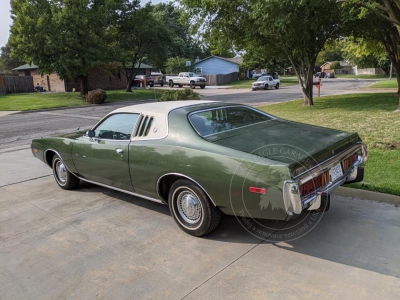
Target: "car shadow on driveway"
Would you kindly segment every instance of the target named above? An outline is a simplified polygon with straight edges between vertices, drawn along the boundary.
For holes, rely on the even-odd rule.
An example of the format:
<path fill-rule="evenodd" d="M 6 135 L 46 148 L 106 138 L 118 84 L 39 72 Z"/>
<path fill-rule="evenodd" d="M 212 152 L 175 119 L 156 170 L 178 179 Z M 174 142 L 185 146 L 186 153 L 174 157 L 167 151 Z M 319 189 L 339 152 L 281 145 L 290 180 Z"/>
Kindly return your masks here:
<path fill-rule="evenodd" d="M 400 249 L 400 223 L 395 221 L 400 219 L 400 209 L 393 206 L 369 201 L 333 196 L 330 211 L 319 215 L 305 212 L 298 218 L 289 222 L 282 221 L 251 219 L 251 224 L 241 221 L 241 217 L 223 215 L 220 223 L 216 230 L 201 239 L 220 243 L 246 244 L 264 247 L 269 245 L 279 249 L 365 270 L 381 274 L 400 278 L 400 257 L 394 249 Z M 159 213 L 165 216 L 170 216 L 168 206 L 153 202 L 109 189 L 103 188 L 87 183 L 83 183 L 80 185 L 86 189 L 98 188 L 100 192 L 109 197 L 129 203 L 136 207 L 144 208 L 150 212 Z M 170 227 L 175 229 L 177 234 L 181 234 L 179 227 L 175 225 Z M 154 226 L 160 225 L 159 222 L 155 222 Z M 154 231 L 160 230 L 154 227 Z"/>

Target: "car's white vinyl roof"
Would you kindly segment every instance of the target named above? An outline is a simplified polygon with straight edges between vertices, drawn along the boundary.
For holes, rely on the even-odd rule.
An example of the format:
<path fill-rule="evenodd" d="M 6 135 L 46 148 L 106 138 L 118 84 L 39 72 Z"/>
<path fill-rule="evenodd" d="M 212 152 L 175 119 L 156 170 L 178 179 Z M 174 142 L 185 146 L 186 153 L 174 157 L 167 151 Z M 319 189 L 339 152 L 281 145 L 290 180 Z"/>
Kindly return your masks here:
<path fill-rule="evenodd" d="M 218 101 L 187 100 L 182 101 L 171 101 L 148 103 L 128 106 L 117 109 L 109 113 L 108 115 L 112 114 L 121 113 L 136 113 L 141 114 L 144 116 L 153 117 L 153 121 L 147 136 L 145 137 L 135 137 L 132 139 L 139 140 L 158 139 L 166 137 L 168 133 L 168 113 L 173 110 L 176 109 L 194 105 L 202 104 L 220 102 Z"/>
<path fill-rule="evenodd" d="M 151 115 L 157 114 L 157 115 L 161 114 L 165 116 L 172 110 L 188 106 L 216 102 L 220 101 L 215 101 L 193 100 L 185 100 L 183 101 L 173 101 L 157 102 L 142 104 L 128 106 L 117 109 L 111 112 L 110 114 L 119 113 L 139 113 Z"/>

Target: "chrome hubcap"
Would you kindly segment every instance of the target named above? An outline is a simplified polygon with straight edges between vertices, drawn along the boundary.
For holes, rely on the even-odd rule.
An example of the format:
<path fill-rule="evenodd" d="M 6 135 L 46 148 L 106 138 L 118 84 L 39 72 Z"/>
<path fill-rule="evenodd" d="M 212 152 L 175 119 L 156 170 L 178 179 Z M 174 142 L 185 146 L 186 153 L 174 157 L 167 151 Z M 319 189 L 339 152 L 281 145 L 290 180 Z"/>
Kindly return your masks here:
<path fill-rule="evenodd" d="M 178 211 L 183 220 L 191 224 L 197 223 L 200 219 L 201 218 L 202 210 L 201 204 L 198 198 L 193 194 L 191 192 L 185 191 L 178 195 L 177 202 Z"/>
<path fill-rule="evenodd" d="M 65 166 L 61 161 L 57 161 L 55 168 L 57 176 L 60 182 L 65 183 L 67 179 L 67 171 Z"/>

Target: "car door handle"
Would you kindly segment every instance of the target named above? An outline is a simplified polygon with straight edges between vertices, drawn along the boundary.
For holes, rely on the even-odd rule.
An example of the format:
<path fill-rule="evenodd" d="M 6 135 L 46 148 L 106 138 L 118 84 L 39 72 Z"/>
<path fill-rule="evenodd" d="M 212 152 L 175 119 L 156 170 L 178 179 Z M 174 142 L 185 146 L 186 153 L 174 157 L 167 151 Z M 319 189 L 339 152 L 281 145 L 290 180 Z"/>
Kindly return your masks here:
<path fill-rule="evenodd" d="M 116 151 L 117 153 L 122 154 L 124 153 L 124 149 L 117 148 Z"/>

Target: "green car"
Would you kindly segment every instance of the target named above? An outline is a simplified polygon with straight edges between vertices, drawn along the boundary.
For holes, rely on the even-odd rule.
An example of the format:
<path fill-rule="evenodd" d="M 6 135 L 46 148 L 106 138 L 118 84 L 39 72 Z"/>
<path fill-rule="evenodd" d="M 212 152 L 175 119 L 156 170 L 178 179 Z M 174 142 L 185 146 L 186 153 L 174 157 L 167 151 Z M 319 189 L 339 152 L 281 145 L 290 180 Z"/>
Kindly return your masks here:
<path fill-rule="evenodd" d="M 63 189 L 73 189 L 78 187 L 81 180 L 168 205 L 175 221 L 182 230 L 194 236 L 203 236 L 214 230 L 219 224 L 221 213 L 249 218 L 262 219 L 289 220 L 298 216 L 305 210 L 328 211 L 330 202 L 329 191 L 344 183 L 357 182 L 363 180 L 364 166 L 367 159 L 367 148 L 361 141 L 357 133 L 351 133 L 284 120 L 245 105 L 208 101 L 173 101 L 129 106 L 115 110 L 103 118 L 89 131 L 66 134 L 58 137 L 36 139 L 32 141 L 32 154 L 52 168 L 56 183 Z"/>

